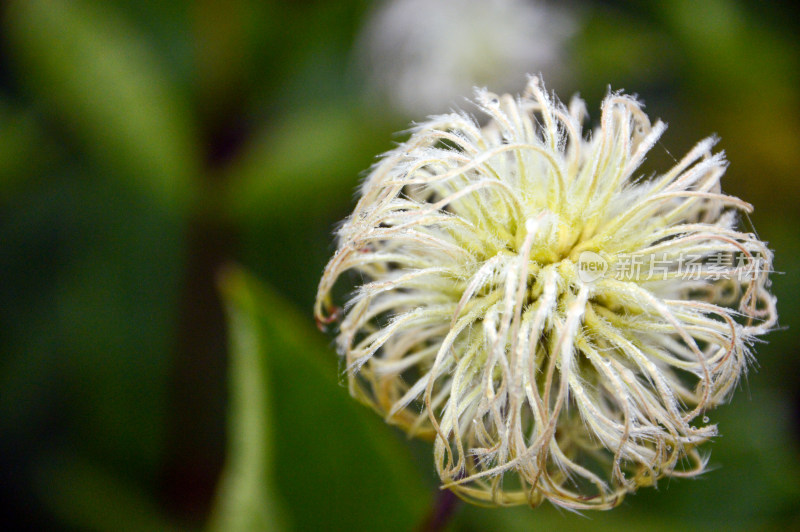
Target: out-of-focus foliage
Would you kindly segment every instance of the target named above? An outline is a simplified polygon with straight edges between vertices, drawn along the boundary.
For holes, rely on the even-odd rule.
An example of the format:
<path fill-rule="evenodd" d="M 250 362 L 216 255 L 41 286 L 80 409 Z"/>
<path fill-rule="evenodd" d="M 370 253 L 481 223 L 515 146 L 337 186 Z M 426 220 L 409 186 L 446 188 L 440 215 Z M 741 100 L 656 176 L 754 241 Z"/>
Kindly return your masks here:
<path fill-rule="evenodd" d="M 231 432 L 229 472 L 230 493 L 223 482 L 219 530 L 281 530 L 285 518 L 274 518 L 278 505 L 287 504 L 292 510 L 290 519 L 297 530 L 368 530 L 376 520 L 384 520 L 384 530 L 409 530 L 421 519 L 428 493 L 410 453 L 380 419 L 350 399 L 345 389 L 330 377 L 335 362 L 327 357 L 328 351 L 311 326 L 289 304 L 242 273 L 236 270 L 224 272 L 222 286 L 228 308 L 232 346 L 230 362 L 231 384 Z M 260 523 L 241 523 L 253 510 L 267 514 Z M 272 427 L 258 426 L 265 418 L 272 422 Z M 272 412 L 265 417 L 264 408 Z"/>
<path fill-rule="evenodd" d="M 90 4 L 34 0 L 11 4 L 6 15 L 9 46 L 13 49 L 26 85 L 67 132 L 75 137 L 81 150 L 112 174 L 124 179 L 134 187 L 140 187 L 170 208 L 186 204 L 192 193 L 194 169 L 198 165 L 192 129 L 185 103 L 169 84 L 164 65 L 159 63 L 154 50 L 148 50 L 133 28 L 129 27 L 116 14 L 105 12 Z"/>
<path fill-rule="evenodd" d="M 258 311 L 263 310 L 247 282 L 238 272 L 224 272 L 221 288 L 225 301 L 229 327 L 230 346 L 228 362 L 229 387 L 228 442 L 228 459 L 220 479 L 217 499 L 210 523 L 210 529 L 219 531 L 280 530 L 286 528 L 286 520 L 274 485 L 276 480 L 274 472 L 274 425 L 269 397 L 273 389 L 269 384 L 269 360 L 283 351 L 270 348 L 276 343 L 268 338 L 257 318 Z"/>
<path fill-rule="evenodd" d="M 359 32 L 375 9 L 368 0 L 286 2 L 253 0 L 143 1 L 13 0 L 0 3 L 0 496 L 3 529 L 98 530 L 256 530 L 409 530 L 422 520 L 437 491 L 428 444 L 409 441 L 346 395 L 333 347 L 314 326 L 310 309 L 319 277 L 331 250 L 332 228 L 350 210 L 359 176 L 413 118 L 372 99 Z M 579 91 L 594 110 L 609 87 L 638 94 L 670 127 L 648 163 L 662 168 L 696 139 L 716 131 L 731 164 L 722 186 L 755 205 L 752 223 L 774 250 L 781 327 L 756 348 L 758 360 L 732 402 L 710 413 L 723 435 L 709 448 L 711 471 L 698 480 L 665 482 L 641 492 L 611 512 L 576 517 L 548 507 L 507 509 L 461 508 L 451 526 L 453 530 L 718 530 L 786 530 L 800 527 L 800 446 L 798 442 L 800 269 L 800 179 L 800 50 L 797 15 L 786 3 L 733 0 L 637 2 L 618 0 L 560 4 L 575 23 L 555 90 L 563 96 Z"/>

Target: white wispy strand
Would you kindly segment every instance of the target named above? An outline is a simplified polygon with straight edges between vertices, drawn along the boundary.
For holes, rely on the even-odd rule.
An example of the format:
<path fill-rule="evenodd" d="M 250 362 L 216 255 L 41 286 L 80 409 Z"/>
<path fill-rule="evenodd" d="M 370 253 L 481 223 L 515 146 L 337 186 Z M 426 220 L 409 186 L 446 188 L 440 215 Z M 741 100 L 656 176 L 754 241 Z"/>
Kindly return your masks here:
<path fill-rule="evenodd" d="M 751 205 L 721 192 L 720 181 L 727 164 L 722 153 L 712 154 L 715 138 L 701 141 L 669 171 L 645 180 L 636 172 L 667 126 L 651 122 L 633 97 L 613 92 L 603 101 L 600 127 L 587 136 L 581 131 L 586 106 L 577 98 L 567 107 L 545 91 L 539 78 L 531 78 L 524 96 L 518 98 L 477 90 L 475 105 L 491 119 L 485 127 L 463 112 L 436 116 L 414 128 L 409 139 L 383 157 L 363 183 L 359 203 L 338 232 L 338 248 L 322 276 L 315 311 L 321 325 L 339 321 L 337 346 L 345 361 L 352 394 L 413 435 L 432 438 L 437 469 L 444 486 L 468 500 L 484 503 L 537 505 L 544 500 L 572 509 L 613 508 L 625 494 L 667 476 L 699 474 L 706 463 L 696 447 L 718 433 L 704 412 L 727 399 L 746 370 L 754 338 L 769 331 L 776 322 L 775 298 L 768 293 L 772 253 L 755 235 L 736 230 L 736 212 L 750 213 Z M 629 257 L 658 256 L 674 265 L 658 279 L 645 275 L 622 279 L 607 275 L 587 281 L 581 274 L 581 256 L 588 251 L 613 263 Z M 341 309 L 332 302 L 333 287 L 345 272 L 355 272 L 356 288 Z M 711 276 L 714 256 L 738 257 L 758 269 L 731 268 L 729 278 Z M 690 254 L 701 258 L 696 276 L 688 278 L 673 266 Z"/>

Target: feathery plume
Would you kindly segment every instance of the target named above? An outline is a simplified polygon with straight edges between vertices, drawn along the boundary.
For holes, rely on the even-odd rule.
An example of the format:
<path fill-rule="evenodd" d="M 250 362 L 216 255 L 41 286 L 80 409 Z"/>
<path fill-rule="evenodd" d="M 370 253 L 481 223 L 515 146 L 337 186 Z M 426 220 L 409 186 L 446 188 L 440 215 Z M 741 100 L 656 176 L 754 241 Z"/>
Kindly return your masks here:
<path fill-rule="evenodd" d="M 359 203 L 338 232 L 338 247 L 320 282 L 315 311 L 321 325 L 338 321 L 337 347 L 345 361 L 351 393 L 410 434 L 433 439 L 436 468 L 444 486 L 468 501 L 504 505 L 549 501 L 571 509 L 607 509 L 619 504 L 624 494 L 668 476 L 689 476 L 702 472 L 706 463 L 697 447 L 718 433 L 704 412 L 727 399 L 746 370 L 755 338 L 769 331 L 777 321 L 775 299 L 768 291 L 772 253 L 755 235 L 737 230 L 737 214 L 751 212 L 750 204 L 721 192 L 720 179 L 728 165 L 722 153 L 712 153 L 715 138 L 703 139 L 669 171 L 645 180 L 636 172 L 666 127 L 660 120 L 652 124 L 635 98 L 614 92 L 603 101 L 600 127 L 589 135 L 581 133 L 586 107 L 577 97 L 567 107 L 545 91 L 539 78 L 532 78 L 520 98 L 477 90 L 476 106 L 490 118 L 485 127 L 463 112 L 435 116 L 413 128 L 410 138 L 383 157 L 363 183 Z M 333 305 L 333 287 L 346 271 L 357 285 L 342 309 Z"/>

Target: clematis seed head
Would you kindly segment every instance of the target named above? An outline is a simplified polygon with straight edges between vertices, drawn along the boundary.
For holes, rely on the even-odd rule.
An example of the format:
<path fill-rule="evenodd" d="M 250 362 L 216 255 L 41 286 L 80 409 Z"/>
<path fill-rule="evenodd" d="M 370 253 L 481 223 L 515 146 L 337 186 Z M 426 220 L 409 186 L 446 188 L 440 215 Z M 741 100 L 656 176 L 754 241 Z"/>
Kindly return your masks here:
<path fill-rule="evenodd" d="M 607 509 L 619 504 L 625 494 L 665 476 L 690 476 L 703 472 L 706 462 L 698 447 L 718 433 L 705 412 L 728 399 L 748 367 L 753 341 L 776 324 L 775 298 L 768 292 L 773 253 L 754 234 L 736 229 L 741 214 L 751 212 L 750 204 L 721 192 L 720 179 L 728 166 L 723 154 L 712 151 L 716 139 L 703 139 L 669 170 L 644 178 L 640 166 L 667 126 L 649 120 L 636 98 L 611 92 L 603 102 L 599 129 L 584 135 L 585 105 L 575 97 L 567 107 L 545 91 L 542 82 L 534 76 L 520 98 L 477 90 L 475 105 L 489 120 L 481 122 L 463 112 L 435 116 L 413 128 L 409 139 L 385 155 L 364 181 L 356 208 L 338 231 L 338 246 L 321 279 L 315 309 L 319 324 L 338 323 L 336 343 L 345 364 L 351 394 L 412 435 L 432 439 L 436 468 L 443 486 L 471 502 L 502 505 L 551 503 L 573 509 Z M 339 279 L 353 290 L 340 309 L 333 299 Z"/>

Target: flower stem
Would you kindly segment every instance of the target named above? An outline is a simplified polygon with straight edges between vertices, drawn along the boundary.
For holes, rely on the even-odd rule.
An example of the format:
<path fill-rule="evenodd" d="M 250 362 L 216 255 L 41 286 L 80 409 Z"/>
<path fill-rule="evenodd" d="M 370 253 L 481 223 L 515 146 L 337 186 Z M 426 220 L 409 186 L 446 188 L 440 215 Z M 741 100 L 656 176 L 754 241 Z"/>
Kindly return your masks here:
<path fill-rule="evenodd" d="M 437 496 L 433 506 L 428 514 L 417 529 L 418 532 L 437 532 L 445 530 L 445 529 L 455 514 L 460 505 L 460 501 L 456 495 L 450 490 L 442 490 Z"/>

